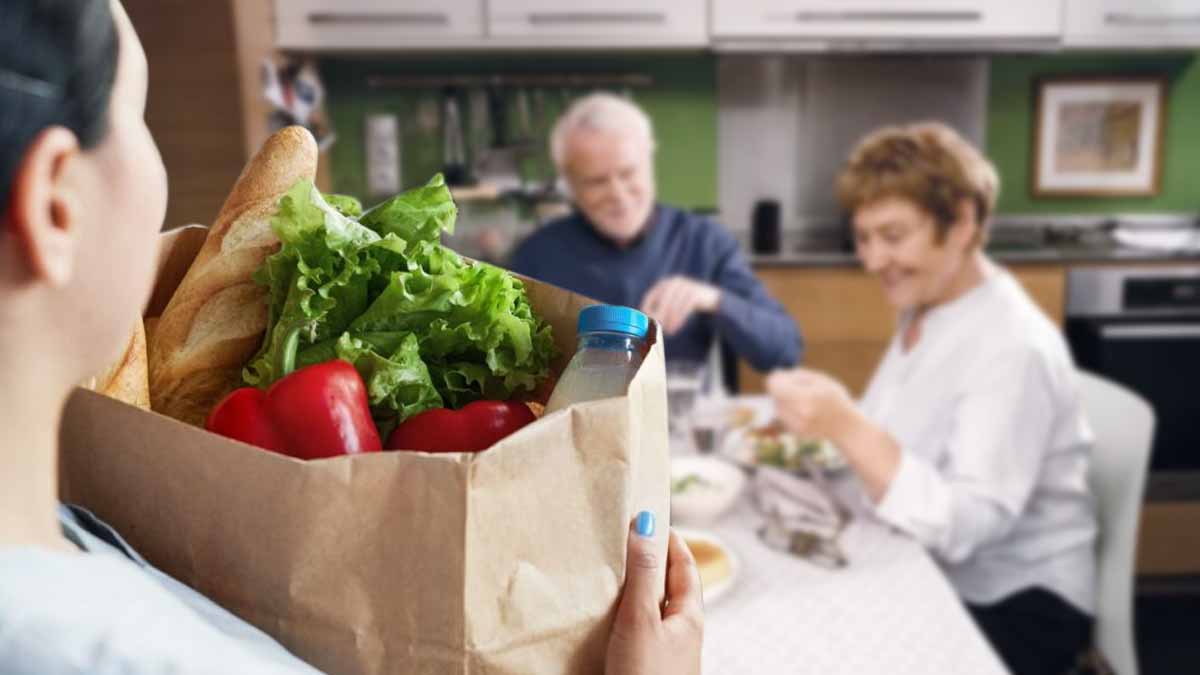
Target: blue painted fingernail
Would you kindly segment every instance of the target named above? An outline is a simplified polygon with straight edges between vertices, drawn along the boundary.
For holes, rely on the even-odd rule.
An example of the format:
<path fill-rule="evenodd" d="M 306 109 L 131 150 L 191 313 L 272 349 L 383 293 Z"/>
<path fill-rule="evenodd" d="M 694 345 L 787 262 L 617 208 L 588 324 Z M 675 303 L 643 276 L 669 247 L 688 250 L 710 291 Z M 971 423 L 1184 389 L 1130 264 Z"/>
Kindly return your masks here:
<path fill-rule="evenodd" d="M 638 513 L 635 522 L 635 530 L 640 537 L 649 538 L 653 536 L 655 531 L 655 517 L 652 512 L 644 510 Z"/>

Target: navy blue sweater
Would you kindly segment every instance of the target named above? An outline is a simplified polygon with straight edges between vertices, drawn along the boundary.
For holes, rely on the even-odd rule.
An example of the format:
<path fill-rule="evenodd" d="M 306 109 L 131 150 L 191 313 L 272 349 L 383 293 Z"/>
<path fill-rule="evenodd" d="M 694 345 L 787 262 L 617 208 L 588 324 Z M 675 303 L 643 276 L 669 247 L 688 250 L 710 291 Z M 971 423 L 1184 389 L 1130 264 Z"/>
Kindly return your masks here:
<path fill-rule="evenodd" d="M 681 275 L 712 284 L 722 290 L 719 310 L 713 315 L 694 315 L 678 333 L 665 339 L 667 360 L 704 361 L 713 340 L 719 338 L 723 345 L 761 371 L 795 365 L 801 357 L 802 341 L 797 325 L 755 277 L 735 238 L 715 222 L 668 206 L 658 205 L 643 236 L 629 248 L 621 249 L 600 235 L 579 212 L 548 223 L 522 242 L 513 255 L 511 266 L 514 271 L 610 304 L 640 307 L 644 297 L 654 284 L 665 277 Z"/>

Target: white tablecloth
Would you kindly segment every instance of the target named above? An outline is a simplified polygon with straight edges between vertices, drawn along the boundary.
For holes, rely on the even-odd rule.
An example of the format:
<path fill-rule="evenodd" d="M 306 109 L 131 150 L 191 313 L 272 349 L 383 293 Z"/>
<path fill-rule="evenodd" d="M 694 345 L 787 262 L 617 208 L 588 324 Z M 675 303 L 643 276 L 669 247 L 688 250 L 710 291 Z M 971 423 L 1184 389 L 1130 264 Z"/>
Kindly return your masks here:
<path fill-rule="evenodd" d="M 732 548 L 740 560 L 740 573 L 729 591 L 707 607 L 703 658 L 704 672 L 710 675 L 814 673 L 820 675 L 942 675 L 1004 675 L 1005 668 L 971 620 L 951 586 L 922 546 L 868 517 L 857 515 L 841 537 L 841 545 L 850 565 L 832 571 L 765 546 L 755 534 L 761 519 L 745 499 L 735 510 L 709 528 Z"/>
<path fill-rule="evenodd" d="M 840 569 L 828 569 L 765 545 L 756 534 L 763 521 L 751 503 L 749 483 L 740 503 L 720 520 L 700 529 L 715 533 L 733 550 L 741 565 L 733 586 L 706 607 L 703 662 L 706 675 L 778 675 L 799 673 L 822 675 L 1005 675 L 1007 670 L 974 623 L 949 582 L 923 547 L 874 518 L 858 483 L 849 471 L 826 485 L 855 515 L 838 541 L 850 564 Z M 725 400 L 724 406 L 748 407 L 756 411 L 756 424 L 765 424 L 774 417 L 773 402 L 766 396 L 745 396 Z M 673 442 L 673 451 L 681 456 L 695 452 L 688 442 Z"/>

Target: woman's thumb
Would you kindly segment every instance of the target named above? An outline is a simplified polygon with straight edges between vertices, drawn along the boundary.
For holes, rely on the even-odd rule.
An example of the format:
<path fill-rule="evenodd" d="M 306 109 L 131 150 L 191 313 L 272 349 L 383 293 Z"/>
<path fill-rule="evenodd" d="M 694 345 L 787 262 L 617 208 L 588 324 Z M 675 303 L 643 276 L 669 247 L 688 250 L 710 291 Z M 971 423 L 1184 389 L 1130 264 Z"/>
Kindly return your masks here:
<path fill-rule="evenodd" d="M 625 585 L 617 616 L 618 623 L 629 625 L 639 624 L 646 621 L 661 621 L 661 602 L 664 589 L 660 573 L 662 564 L 656 551 L 655 524 L 654 513 L 642 510 L 631 524 L 628 541 Z"/>

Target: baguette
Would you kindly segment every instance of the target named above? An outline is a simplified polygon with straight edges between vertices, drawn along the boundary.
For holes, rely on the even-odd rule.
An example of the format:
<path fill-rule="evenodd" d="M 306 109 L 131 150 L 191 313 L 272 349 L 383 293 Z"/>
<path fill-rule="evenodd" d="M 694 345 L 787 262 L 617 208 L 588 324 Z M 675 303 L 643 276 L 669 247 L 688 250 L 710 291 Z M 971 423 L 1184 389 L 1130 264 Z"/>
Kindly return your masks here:
<path fill-rule="evenodd" d="M 94 376 L 83 382 L 81 386 L 132 405 L 145 409 L 150 409 L 148 381 L 147 346 L 143 323 L 140 319 L 136 322 L 128 344 L 122 356 L 111 364 L 105 371 Z"/>
<path fill-rule="evenodd" d="M 241 370 L 257 350 L 268 325 L 266 291 L 251 279 L 267 257 L 278 249 L 280 243 L 269 226 L 279 200 L 298 180 L 314 180 L 318 153 L 315 141 L 306 128 L 293 126 L 274 133 L 247 164 L 214 222 L 201 249 L 161 315 L 149 342 L 149 385 L 153 410 L 191 424 L 202 426 L 211 408 L 229 392 L 241 385 Z"/>

